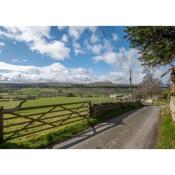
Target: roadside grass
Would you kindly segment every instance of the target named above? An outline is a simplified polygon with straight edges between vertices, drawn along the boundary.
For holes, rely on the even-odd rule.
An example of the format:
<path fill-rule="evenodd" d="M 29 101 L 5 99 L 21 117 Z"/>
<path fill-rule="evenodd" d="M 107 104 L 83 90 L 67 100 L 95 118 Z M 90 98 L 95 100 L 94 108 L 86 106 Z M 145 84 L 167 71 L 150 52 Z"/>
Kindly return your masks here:
<path fill-rule="evenodd" d="M 174 149 L 175 147 L 175 125 L 173 121 L 171 116 L 170 109 L 167 107 L 165 107 L 161 109 L 161 117 L 160 128 L 159 135 L 156 147 L 160 149 Z"/>
<path fill-rule="evenodd" d="M 170 101 L 170 99 L 158 99 L 160 100 L 155 100 L 153 101 L 153 105 L 160 106 L 169 105 Z"/>
<path fill-rule="evenodd" d="M 98 117 L 90 118 L 88 121 L 86 120 L 69 125 L 66 127 L 55 130 L 48 133 L 43 134 L 37 137 L 34 137 L 31 139 L 23 141 L 18 141 L 14 142 L 8 141 L 0 145 L 0 148 L 12 149 L 23 148 L 27 149 L 28 148 L 32 149 L 41 148 L 46 148 L 55 143 L 58 143 L 65 140 L 70 138 L 79 133 L 85 130 L 90 127 L 107 120 L 115 116 L 115 117 L 135 109 L 142 107 L 142 104 L 133 104 L 129 106 L 124 108 L 120 108 L 119 110 L 113 111 L 110 112 Z"/>

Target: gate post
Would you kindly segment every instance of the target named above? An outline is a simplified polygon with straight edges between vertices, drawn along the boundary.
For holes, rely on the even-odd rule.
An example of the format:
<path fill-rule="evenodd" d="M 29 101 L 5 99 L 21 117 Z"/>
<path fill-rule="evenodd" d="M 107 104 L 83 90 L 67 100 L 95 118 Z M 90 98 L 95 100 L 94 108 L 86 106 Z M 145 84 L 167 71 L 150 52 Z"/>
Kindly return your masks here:
<path fill-rule="evenodd" d="M 88 118 L 92 117 L 93 112 L 92 103 L 91 101 L 88 101 Z"/>
<path fill-rule="evenodd" d="M 3 107 L 0 107 L 0 145 L 3 141 L 3 112 L 2 114 Z"/>

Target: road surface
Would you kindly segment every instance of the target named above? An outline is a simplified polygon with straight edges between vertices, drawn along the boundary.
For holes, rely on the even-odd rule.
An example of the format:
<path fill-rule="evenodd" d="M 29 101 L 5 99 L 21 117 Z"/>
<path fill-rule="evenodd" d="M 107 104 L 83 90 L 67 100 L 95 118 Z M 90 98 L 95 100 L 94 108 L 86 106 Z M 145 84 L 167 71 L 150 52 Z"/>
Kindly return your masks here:
<path fill-rule="evenodd" d="M 83 149 L 131 149 L 150 148 L 154 148 L 155 143 L 159 124 L 160 116 L 160 108 L 155 106 L 147 106 L 138 110 L 132 111 L 117 117 L 107 122 L 99 124 L 93 128 L 91 128 L 73 138 L 61 143 L 55 145 L 51 148 L 60 148 Z"/>

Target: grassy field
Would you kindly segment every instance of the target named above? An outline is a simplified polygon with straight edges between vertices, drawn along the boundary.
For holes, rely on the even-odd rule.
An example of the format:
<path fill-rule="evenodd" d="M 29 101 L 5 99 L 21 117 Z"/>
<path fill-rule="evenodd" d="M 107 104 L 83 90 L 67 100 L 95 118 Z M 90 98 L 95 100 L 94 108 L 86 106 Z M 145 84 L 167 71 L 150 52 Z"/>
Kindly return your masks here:
<path fill-rule="evenodd" d="M 49 98 L 41 98 L 33 100 L 26 100 L 28 101 L 23 104 L 24 107 L 33 106 L 47 105 L 52 104 L 63 103 L 76 102 L 83 101 L 87 101 L 89 100 L 93 102 L 94 103 L 111 102 L 115 102 L 119 100 L 108 97 L 57 97 L 53 98 L 55 97 L 51 97 Z M 13 108 L 17 106 L 20 102 L 21 101 L 15 101 L 9 100 L 11 101 L 4 102 L 0 102 L 0 106 L 3 106 L 5 108 Z"/>
<path fill-rule="evenodd" d="M 54 87 L 43 87 L 21 88 L 10 88 L 3 90 L 4 89 L 0 89 L 0 100 L 9 99 L 16 99 L 25 98 L 30 99 L 34 98 L 53 97 L 62 97 L 60 96 L 68 97 L 72 96 L 73 97 L 102 97 L 106 96 L 106 97 L 112 94 L 125 95 L 129 93 L 128 89 L 127 88 L 121 89 L 123 88 L 106 88 L 102 87 L 94 88 L 96 87 L 89 88 L 85 87 L 83 88 L 77 87 L 73 87 L 73 86 L 68 88 Z"/>
<path fill-rule="evenodd" d="M 53 111 L 53 113 L 47 113 L 52 107 L 43 108 L 21 111 L 16 112 L 16 114 L 5 114 L 3 118 L 12 118 L 9 120 L 4 120 L 4 126 L 12 125 L 9 127 L 5 127 L 3 131 L 7 133 L 4 136 L 5 139 L 10 136 L 17 131 L 23 129 L 23 131 L 18 132 L 14 135 L 12 140 L 8 140 L 5 144 L 19 147 L 20 144 L 24 147 L 36 148 L 37 147 L 42 147 L 42 145 L 47 145 L 46 142 L 52 143 L 55 138 L 60 138 L 56 140 L 61 141 L 69 136 L 89 127 L 89 124 L 85 118 L 81 117 L 75 119 L 76 114 L 74 114 L 66 121 L 67 125 L 44 130 L 48 128 L 52 125 L 58 125 L 62 120 L 66 119 L 68 114 L 71 111 L 63 111 L 62 108 L 58 106 Z M 109 94 L 116 93 L 116 88 L 73 88 L 26 88 L 8 89 L 8 91 L 0 93 L 0 106 L 2 106 L 6 109 L 14 108 L 20 104 L 21 100 L 14 100 L 17 99 L 29 97 L 37 97 L 34 99 L 27 98 L 29 99 L 24 103 L 23 103 L 22 107 L 30 107 L 46 105 L 50 105 L 75 102 L 90 101 L 94 103 L 113 102 L 118 102 L 119 99 L 109 97 Z M 84 116 L 87 116 L 87 104 L 76 111 L 77 112 Z M 44 129 L 39 133 L 28 135 L 22 136 L 24 137 L 15 138 L 15 136 L 18 136 Z M 68 105 L 67 108 L 74 108 L 78 107 L 78 103 L 77 105 Z M 126 92 L 119 90 L 122 92 L 118 92 L 118 95 L 125 95 Z M 37 122 L 36 119 L 40 117 L 42 116 L 42 121 Z M 88 122 L 94 123 L 94 119 L 92 119 Z M 42 126 L 42 122 L 48 123 Z M 58 110 L 62 110 L 61 112 L 55 112 Z M 41 113 L 45 113 L 43 117 L 40 113 Z M 23 145 L 28 143 L 30 144 L 27 146 Z M 38 115 L 32 115 L 36 113 L 39 113 Z M 14 118 L 17 113 L 18 117 Z M 55 134 L 54 138 L 50 138 Z M 82 120 L 77 122 L 76 120 Z M 73 121 L 75 123 L 69 123 Z M 53 124 L 47 124 L 51 122 Z"/>
<path fill-rule="evenodd" d="M 4 115 L 4 119 L 8 119 L 9 120 L 4 120 L 4 131 L 6 134 L 4 135 L 4 139 L 8 138 L 9 137 L 15 133 L 16 131 L 21 130 L 21 131 L 16 133 L 12 138 L 14 138 L 12 142 L 22 141 L 33 138 L 41 134 L 45 134 L 49 132 L 52 132 L 58 129 L 58 127 L 53 127 L 59 125 L 64 119 L 65 121 L 64 123 L 60 125 L 59 129 L 66 127 L 71 124 L 68 123 L 79 120 L 85 120 L 85 117 L 80 117 L 75 114 L 71 115 L 69 119 L 65 119 L 69 116 L 70 112 L 71 111 L 63 109 L 59 106 L 55 107 L 52 111 L 52 113 L 48 112 L 55 106 L 51 106 L 51 107 L 32 109 L 22 111 L 18 111 L 13 114 L 6 114 Z M 82 103 L 78 104 L 74 104 L 63 106 L 68 109 L 75 108 L 82 106 L 80 109 L 76 109 L 75 111 L 84 116 L 85 115 L 86 117 L 87 113 L 87 103 L 81 104 Z M 24 106 L 31 107 L 30 103 Z M 41 118 L 38 122 L 37 118 L 38 120 L 41 116 Z M 38 131 L 43 131 L 41 132 L 36 132 Z M 29 133 L 33 133 L 29 135 L 28 136 Z M 23 136 L 24 137 L 20 137 L 18 136 Z"/>
<path fill-rule="evenodd" d="M 57 143 L 70 138 L 74 135 L 90 127 L 91 126 L 96 125 L 96 124 L 107 120 L 112 117 L 117 116 L 121 114 L 140 107 L 143 105 L 136 103 L 135 105 L 134 103 L 129 106 L 124 108 L 121 108 L 116 111 L 112 111 L 109 113 L 105 114 L 98 118 L 92 118 L 88 120 L 85 120 L 68 125 L 66 127 L 62 127 L 45 132 L 36 136 L 32 135 L 31 137 L 27 138 L 12 140 L 8 141 L 1 145 L 0 144 L 0 148 L 43 148 L 48 147 L 55 143 Z"/>
<path fill-rule="evenodd" d="M 47 123 L 53 123 L 57 126 L 61 121 L 59 120 L 63 120 L 66 119 L 68 114 L 71 111 L 67 111 L 55 112 L 54 111 L 61 110 L 63 109 L 59 106 L 54 109 L 53 113 L 47 113 L 52 107 L 43 108 L 28 110 L 17 112 L 16 113 L 21 116 L 13 119 L 15 116 L 14 114 L 8 114 L 4 115 L 4 118 L 12 118 L 12 119 L 9 120 L 4 120 L 4 126 L 14 125 L 19 123 L 23 123 L 22 124 L 5 128 L 4 127 L 4 132 L 8 133 L 4 135 L 5 139 L 15 132 L 12 131 L 20 130 L 24 127 L 25 129 L 16 134 L 16 136 L 23 135 L 23 134 L 33 132 L 44 129 L 48 128 L 51 126 L 48 124 L 44 125 L 43 126 L 41 122 L 36 122 L 30 123 L 31 119 L 34 120 L 42 115 L 40 114 L 33 116 L 33 114 L 38 113 L 45 113 L 41 120 Z M 25 102 L 22 106 L 23 107 L 29 107 L 36 106 L 49 105 L 67 103 L 75 102 L 79 102 L 91 100 L 93 103 L 112 102 L 116 102 L 118 101 L 108 97 L 93 97 L 89 98 L 81 97 L 59 97 L 53 98 L 41 98 L 33 100 L 29 100 Z M 47 135 L 51 132 L 55 132 L 60 130 L 64 130 L 66 128 L 76 124 L 74 121 L 83 119 L 82 120 L 81 122 L 77 121 L 77 124 L 85 122 L 86 124 L 86 119 L 82 118 L 83 117 L 74 118 L 77 114 L 73 114 L 70 119 L 66 120 L 64 123 L 74 122 L 75 123 L 65 125 L 66 126 L 61 126 L 58 128 L 52 128 L 48 130 L 43 131 L 40 133 L 33 134 L 24 136 L 19 138 L 15 138 L 9 141 L 8 142 L 16 144 L 17 143 L 19 144 L 24 141 L 37 138 L 43 135 Z M 10 101 L 8 102 L 0 102 L 0 106 L 2 106 L 6 109 L 12 108 L 16 107 L 19 103 L 21 101 Z M 82 107 L 76 111 L 82 115 L 87 115 L 87 103 L 84 104 L 86 105 Z M 68 105 L 65 107 L 69 108 L 73 108 L 78 107 L 82 104 L 75 104 L 73 105 Z M 26 128 L 25 127 L 29 122 L 30 124 Z M 27 120 L 26 116 L 31 118 Z M 57 116 L 62 116 L 58 118 L 57 117 Z M 82 123 L 82 127 L 84 126 Z M 36 126 L 39 125 L 39 127 Z M 54 117 L 52 118 L 49 117 Z"/>

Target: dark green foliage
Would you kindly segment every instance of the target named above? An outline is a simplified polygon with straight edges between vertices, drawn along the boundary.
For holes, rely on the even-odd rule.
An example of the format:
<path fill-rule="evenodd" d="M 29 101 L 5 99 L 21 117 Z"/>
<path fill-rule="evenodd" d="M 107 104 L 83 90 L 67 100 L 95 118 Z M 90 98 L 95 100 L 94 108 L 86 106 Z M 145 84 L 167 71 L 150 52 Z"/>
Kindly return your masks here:
<path fill-rule="evenodd" d="M 72 93 L 69 93 L 65 96 L 70 97 L 76 97 L 76 95 Z"/>
<path fill-rule="evenodd" d="M 139 51 L 140 55 L 139 59 L 143 62 L 144 65 L 151 66 L 151 67 L 163 65 L 172 64 L 174 60 L 175 56 L 175 27 L 173 26 L 145 26 L 147 27 L 144 26 L 140 27 L 126 27 L 125 32 L 126 32 L 126 36 L 125 36 L 130 42 L 130 46 L 135 48 Z"/>

